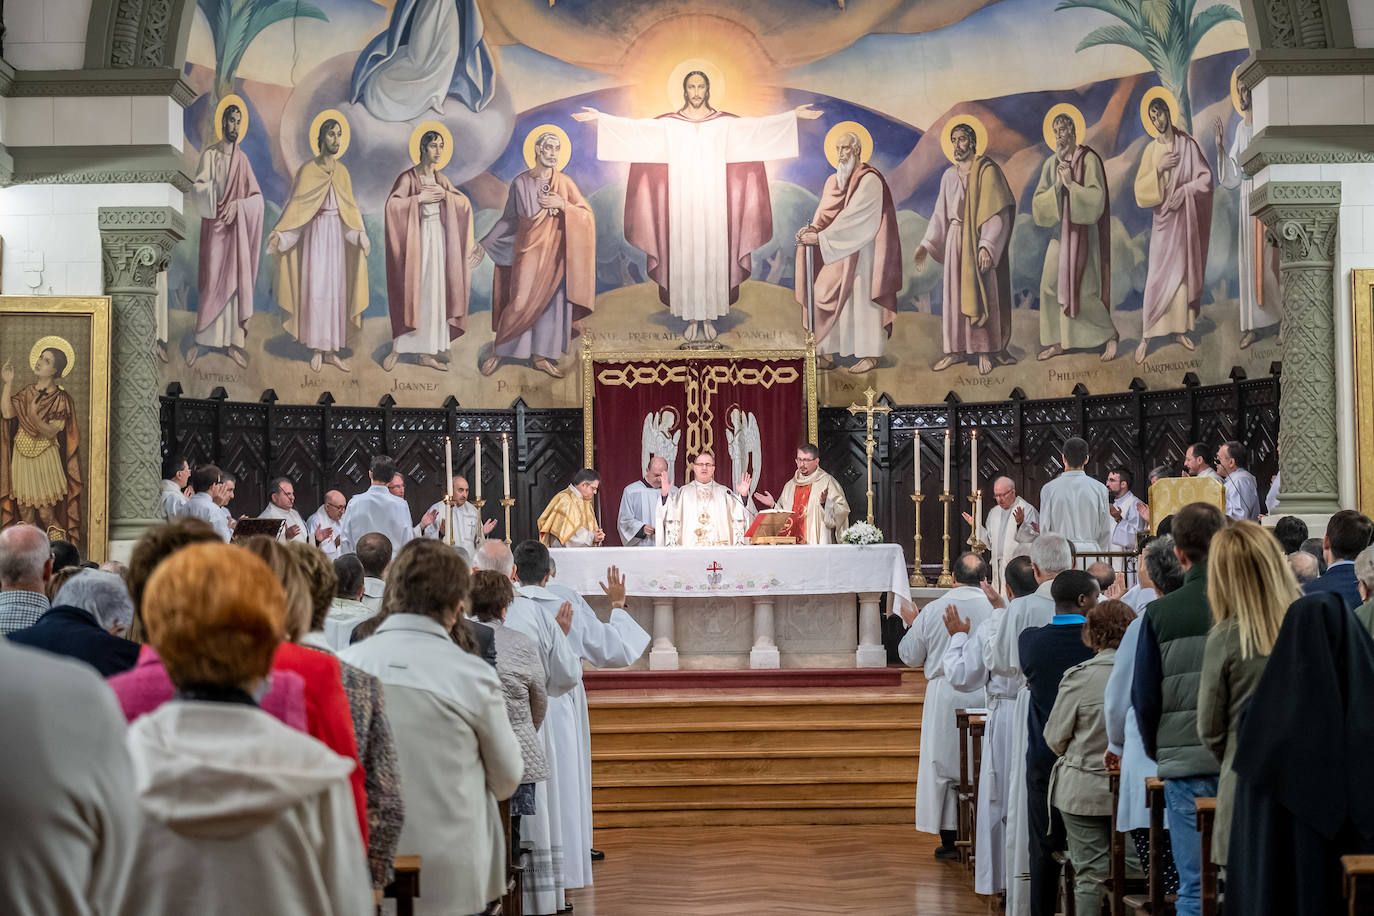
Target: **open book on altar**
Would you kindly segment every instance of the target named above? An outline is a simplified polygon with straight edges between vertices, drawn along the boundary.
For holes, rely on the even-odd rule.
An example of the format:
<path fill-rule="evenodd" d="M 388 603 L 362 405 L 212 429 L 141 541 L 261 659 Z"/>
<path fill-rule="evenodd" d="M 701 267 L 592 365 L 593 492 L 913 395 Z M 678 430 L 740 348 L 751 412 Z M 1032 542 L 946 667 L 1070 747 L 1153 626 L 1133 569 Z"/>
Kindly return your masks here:
<path fill-rule="evenodd" d="M 788 510 L 773 508 L 760 511 L 746 533 L 751 544 L 795 544 L 803 540 L 802 535 L 791 532 L 793 514 Z"/>

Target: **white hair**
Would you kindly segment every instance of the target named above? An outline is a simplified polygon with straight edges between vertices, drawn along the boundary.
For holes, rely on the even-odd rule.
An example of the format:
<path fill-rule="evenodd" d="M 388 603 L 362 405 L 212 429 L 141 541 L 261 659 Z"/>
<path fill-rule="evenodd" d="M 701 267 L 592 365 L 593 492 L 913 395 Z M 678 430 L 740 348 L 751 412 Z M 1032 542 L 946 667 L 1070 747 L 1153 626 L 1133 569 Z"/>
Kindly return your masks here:
<path fill-rule="evenodd" d="M 43 531 L 33 525 L 19 524 L 0 531 L 0 585 L 11 586 L 43 579 L 44 567 L 52 557 L 51 542 Z"/>
<path fill-rule="evenodd" d="M 514 570 L 514 561 L 512 552 L 509 546 L 499 539 L 487 538 L 478 549 L 472 563 L 476 569 L 494 571 L 509 578 Z"/>
<path fill-rule="evenodd" d="M 65 605 L 79 608 L 93 615 L 102 628 L 107 630 L 116 626 L 129 627 L 133 617 L 133 603 L 124 581 L 115 573 L 96 570 L 85 570 L 68 579 L 59 590 L 53 602 L 54 606 Z"/>
<path fill-rule="evenodd" d="M 1073 552 L 1068 539 L 1061 535 L 1052 533 L 1045 533 L 1037 537 L 1030 548 L 1030 558 L 1034 566 L 1038 568 L 1042 574 L 1058 573 L 1073 567 Z"/>
<path fill-rule="evenodd" d="M 561 139 L 558 134 L 551 131 L 544 131 L 536 139 L 534 146 L 536 148 L 542 147 L 548 139 L 552 139 L 558 141 L 561 148 Z"/>
<path fill-rule="evenodd" d="M 1357 555 L 1354 561 L 1354 571 L 1358 579 L 1368 589 L 1374 590 L 1374 547 L 1367 547 Z"/>

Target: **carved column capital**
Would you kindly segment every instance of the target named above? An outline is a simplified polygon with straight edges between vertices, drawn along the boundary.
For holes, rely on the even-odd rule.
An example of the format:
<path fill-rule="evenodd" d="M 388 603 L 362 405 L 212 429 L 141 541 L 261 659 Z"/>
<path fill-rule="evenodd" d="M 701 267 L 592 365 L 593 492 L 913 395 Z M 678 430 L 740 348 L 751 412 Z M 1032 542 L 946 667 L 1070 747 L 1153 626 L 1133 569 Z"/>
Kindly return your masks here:
<path fill-rule="evenodd" d="M 160 488 L 161 437 L 157 391 L 158 369 L 154 348 L 157 275 L 168 267 L 173 246 L 186 235 L 183 217 L 170 207 L 116 207 L 99 209 L 104 287 L 112 302 L 112 332 L 111 479 L 117 482 L 111 492 L 111 539 L 118 540 L 134 539 L 157 520 L 157 501 Z"/>

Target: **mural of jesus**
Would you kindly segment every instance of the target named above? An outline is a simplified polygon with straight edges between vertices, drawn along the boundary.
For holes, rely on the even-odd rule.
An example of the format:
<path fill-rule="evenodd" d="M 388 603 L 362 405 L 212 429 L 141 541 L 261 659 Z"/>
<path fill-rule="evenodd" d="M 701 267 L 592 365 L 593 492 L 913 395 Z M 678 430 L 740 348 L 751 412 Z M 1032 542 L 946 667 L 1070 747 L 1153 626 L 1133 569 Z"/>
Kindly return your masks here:
<path fill-rule="evenodd" d="M 749 277 L 752 252 L 772 238 L 772 212 L 763 160 L 797 158 L 797 119 L 815 119 L 822 113 L 806 104 L 781 114 L 746 119 L 711 107 L 709 78 L 701 71 L 690 71 L 683 80 L 684 107 L 648 120 L 612 116 L 587 107 L 573 118 L 596 122 L 599 160 L 632 162 L 626 193 L 625 239 L 646 253 L 649 277 L 659 286 L 659 297 L 674 316 L 688 322 L 684 337 L 689 341 L 712 340 L 718 335 L 713 321 L 726 315 L 738 295 L 738 286 Z"/>

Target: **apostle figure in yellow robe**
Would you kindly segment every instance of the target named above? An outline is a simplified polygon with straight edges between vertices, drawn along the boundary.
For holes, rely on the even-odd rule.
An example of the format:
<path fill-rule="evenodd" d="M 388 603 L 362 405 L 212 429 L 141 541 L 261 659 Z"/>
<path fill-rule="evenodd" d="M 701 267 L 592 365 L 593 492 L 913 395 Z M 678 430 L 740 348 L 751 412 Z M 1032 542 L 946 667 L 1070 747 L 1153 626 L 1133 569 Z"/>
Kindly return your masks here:
<path fill-rule="evenodd" d="M 317 373 L 325 362 L 347 373 L 351 369 L 338 353 L 345 347 L 349 325 L 360 329 L 362 316 L 368 304 L 367 262 L 370 244 L 353 192 L 348 169 L 337 159 L 345 148 L 343 124 L 331 117 L 321 122 L 316 139 L 318 155 L 300 167 L 281 217 L 269 240 L 268 254 L 279 254 L 276 289 L 277 301 L 287 314 L 284 326 L 286 332 L 314 351 L 309 365 Z"/>
<path fill-rule="evenodd" d="M 554 497 L 537 520 L 537 526 L 540 541 L 547 547 L 584 547 L 601 546 L 605 536 L 596 518 L 593 502 L 599 489 L 599 473 L 592 469 L 582 469 L 575 474 L 569 487 Z"/>
<path fill-rule="evenodd" d="M 839 536 L 849 525 L 849 507 L 842 486 L 834 477 L 819 468 L 819 453 L 816 445 L 807 443 L 798 448 L 796 456 L 796 473 L 784 486 L 780 496 L 776 501 L 769 492 L 756 493 L 753 498 L 765 506 L 775 506 L 790 513 L 788 521 L 779 534 L 796 537 L 799 543 L 816 544 L 838 543 Z"/>
<path fill-rule="evenodd" d="M 735 490 L 714 481 L 715 459 L 710 451 L 702 451 L 693 460 L 693 479 L 670 497 L 671 482 L 665 474 L 661 487 L 660 505 L 656 517 L 656 528 L 664 534 L 664 545 L 697 547 L 741 545 L 747 543 L 746 532 L 752 512 L 743 502 L 741 495 L 748 492 L 751 478 L 748 473 L 743 474 Z"/>

